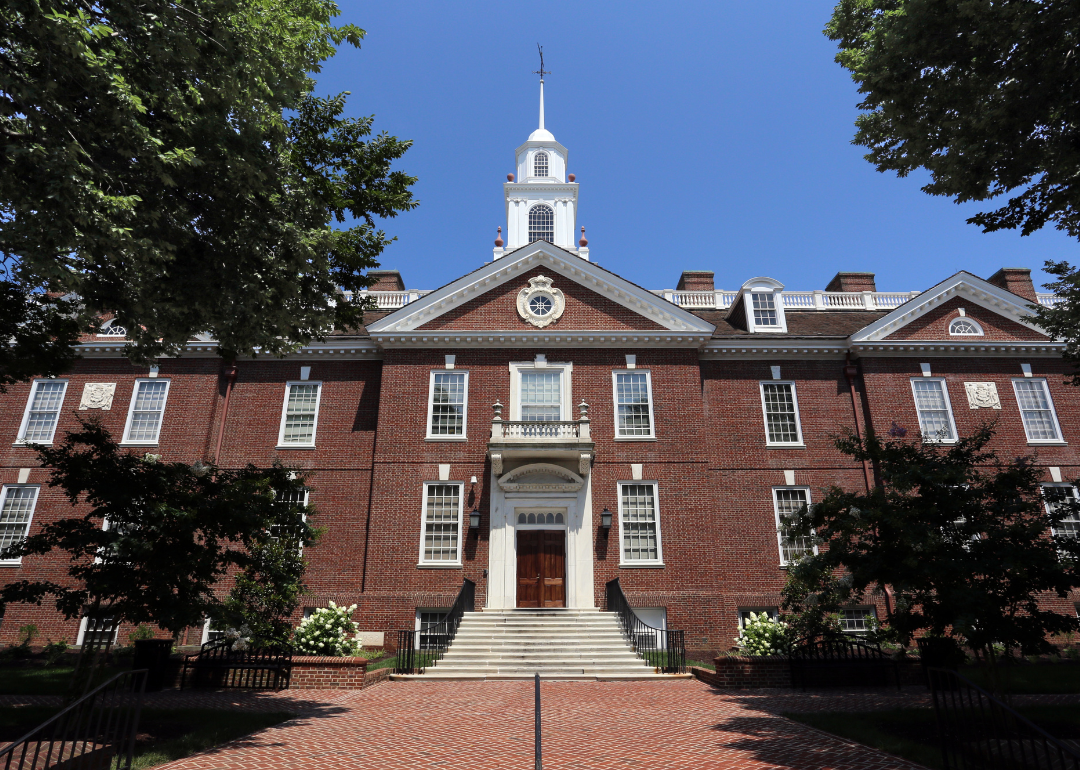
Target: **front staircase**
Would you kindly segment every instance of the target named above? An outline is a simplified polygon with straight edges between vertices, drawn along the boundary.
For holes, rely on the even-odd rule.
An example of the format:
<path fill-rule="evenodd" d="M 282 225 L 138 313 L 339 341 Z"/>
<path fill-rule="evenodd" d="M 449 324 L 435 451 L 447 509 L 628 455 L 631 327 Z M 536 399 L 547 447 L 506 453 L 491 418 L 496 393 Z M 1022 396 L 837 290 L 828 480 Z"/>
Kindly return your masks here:
<path fill-rule="evenodd" d="M 671 679 L 688 675 L 658 673 L 637 655 L 621 630 L 615 613 L 576 609 L 513 609 L 465 612 L 453 640 L 444 656 L 422 674 L 394 674 L 394 679 L 510 679 L 531 678 L 536 674 L 549 679 Z"/>

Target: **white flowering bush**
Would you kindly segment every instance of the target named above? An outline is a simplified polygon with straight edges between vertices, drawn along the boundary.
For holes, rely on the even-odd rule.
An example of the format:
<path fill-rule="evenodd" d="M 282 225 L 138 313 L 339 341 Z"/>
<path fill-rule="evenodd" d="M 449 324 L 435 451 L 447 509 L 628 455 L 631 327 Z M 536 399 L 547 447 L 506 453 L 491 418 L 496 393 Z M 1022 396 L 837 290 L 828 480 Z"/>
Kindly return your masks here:
<path fill-rule="evenodd" d="M 773 619 L 766 612 L 758 613 L 751 612 L 739 635 L 735 640 L 735 644 L 743 654 L 754 656 L 779 655 L 787 654 L 790 650 L 790 636 L 788 624 L 777 619 Z"/>
<path fill-rule="evenodd" d="M 330 656 L 350 656 L 358 653 L 359 645 L 354 639 L 359 624 L 351 620 L 351 615 L 357 609 L 355 604 L 348 607 L 341 607 L 330 601 L 328 607 L 319 609 L 303 620 L 296 630 L 294 649 L 298 654 Z"/>

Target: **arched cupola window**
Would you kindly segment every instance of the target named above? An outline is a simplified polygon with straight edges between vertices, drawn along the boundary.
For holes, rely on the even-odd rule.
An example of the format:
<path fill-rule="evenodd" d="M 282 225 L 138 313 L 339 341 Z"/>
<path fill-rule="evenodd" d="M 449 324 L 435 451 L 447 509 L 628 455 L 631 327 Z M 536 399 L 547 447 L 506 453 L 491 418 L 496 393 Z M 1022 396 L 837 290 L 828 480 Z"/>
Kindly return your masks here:
<path fill-rule="evenodd" d="M 552 208 L 543 204 L 538 204 L 529 210 L 529 244 L 538 240 L 543 240 L 553 243 L 554 239 L 554 213 Z"/>
<path fill-rule="evenodd" d="M 548 154 L 542 151 L 536 153 L 534 160 L 534 177 L 547 177 L 549 174 L 549 161 Z"/>

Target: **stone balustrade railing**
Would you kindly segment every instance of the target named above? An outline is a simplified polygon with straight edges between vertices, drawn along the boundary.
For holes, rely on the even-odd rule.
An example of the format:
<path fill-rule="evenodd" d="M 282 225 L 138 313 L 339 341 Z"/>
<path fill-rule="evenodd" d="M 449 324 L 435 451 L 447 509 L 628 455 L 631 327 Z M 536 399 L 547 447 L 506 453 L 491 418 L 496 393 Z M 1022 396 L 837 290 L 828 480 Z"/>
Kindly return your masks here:
<path fill-rule="evenodd" d="M 539 441 L 580 440 L 591 441 L 591 431 L 588 413 L 589 405 L 583 401 L 578 405 L 579 419 L 571 421 L 541 421 L 503 420 L 502 415 L 504 407 L 499 401 L 493 405 L 494 414 L 491 429 L 491 441 L 499 442 L 510 441 Z"/>

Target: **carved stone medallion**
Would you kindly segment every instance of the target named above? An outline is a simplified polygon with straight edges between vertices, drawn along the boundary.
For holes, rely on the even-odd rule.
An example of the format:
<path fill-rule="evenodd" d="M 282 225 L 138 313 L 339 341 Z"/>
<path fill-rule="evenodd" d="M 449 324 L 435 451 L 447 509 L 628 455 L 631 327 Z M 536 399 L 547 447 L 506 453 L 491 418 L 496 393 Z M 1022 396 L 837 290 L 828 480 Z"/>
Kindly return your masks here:
<path fill-rule="evenodd" d="M 970 409 L 976 409 L 985 408 L 1001 410 L 1001 405 L 995 382 L 966 382 L 965 387 Z"/>
<path fill-rule="evenodd" d="M 553 279 L 543 276 L 538 276 L 529 280 L 530 286 L 521 290 L 517 298 L 517 309 L 521 318 L 527 322 L 539 328 L 543 328 L 558 320 L 562 315 L 565 308 L 565 299 L 562 291 L 552 286 Z"/>
<path fill-rule="evenodd" d="M 116 386 L 116 383 L 85 383 L 80 402 L 79 409 L 84 410 L 92 409 L 111 410 L 114 395 Z"/>

